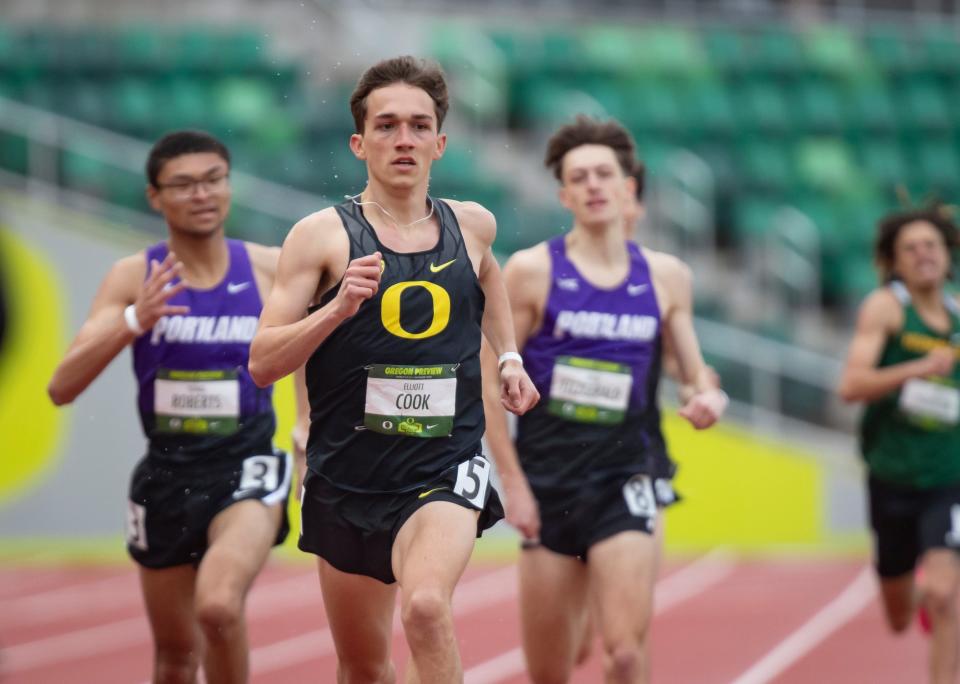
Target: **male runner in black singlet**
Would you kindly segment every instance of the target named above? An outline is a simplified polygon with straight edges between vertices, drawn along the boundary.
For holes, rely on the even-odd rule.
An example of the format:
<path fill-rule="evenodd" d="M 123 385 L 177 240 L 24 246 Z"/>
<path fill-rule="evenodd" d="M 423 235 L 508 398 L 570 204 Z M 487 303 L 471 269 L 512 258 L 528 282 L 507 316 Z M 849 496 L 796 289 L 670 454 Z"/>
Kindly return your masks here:
<path fill-rule="evenodd" d="M 391 682 L 396 679 L 390 659 L 391 627 L 397 583 L 400 589 L 403 624 L 412 655 L 412 680 L 445 684 L 462 680 L 462 670 L 453 631 L 450 598 L 480 532 L 503 514 L 489 480 L 489 463 L 479 452 L 484 425 L 479 356 L 481 328 L 499 359 L 503 404 L 521 414 L 539 398 L 523 369 L 516 348 L 506 292 L 491 247 L 495 234 L 494 216 L 476 203 L 435 200 L 426 194 L 431 164 L 443 154 L 446 140 L 440 130 L 447 107 L 446 84 L 439 68 L 405 56 L 377 63 L 363 74 L 350 100 L 357 131 L 349 141 L 354 154 L 367 165 L 368 184 L 360 195 L 303 219 L 291 231 L 282 250 L 277 286 L 264 310 L 250 355 L 253 378 L 264 385 L 306 363 L 311 414 L 300 548 L 317 554 L 325 605 L 337 649 L 339 682 Z"/>

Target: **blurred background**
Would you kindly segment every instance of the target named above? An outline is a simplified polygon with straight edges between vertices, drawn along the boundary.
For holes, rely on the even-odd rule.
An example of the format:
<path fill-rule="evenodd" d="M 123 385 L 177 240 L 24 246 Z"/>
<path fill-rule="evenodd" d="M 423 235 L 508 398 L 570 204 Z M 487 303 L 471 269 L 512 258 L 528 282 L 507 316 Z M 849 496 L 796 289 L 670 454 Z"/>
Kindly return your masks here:
<path fill-rule="evenodd" d="M 667 548 L 684 551 L 722 545 L 744 550 L 867 553 L 861 477 L 853 431 L 858 410 L 837 400 L 834 389 L 859 300 L 876 284 L 870 246 L 877 217 L 898 206 L 897 185 L 916 203 L 932 195 L 955 202 L 960 194 L 960 22 L 953 0 L 693 0 L 568 2 L 431 0 L 388 1 L 118 0 L 0 0 L 0 471 L 0 549 L 7 560 L 61 553 L 123 555 L 121 537 L 127 476 L 142 450 L 128 357 L 122 358 L 70 409 L 54 410 L 43 392 L 47 381 L 112 261 L 164 236 L 164 227 L 145 202 L 143 166 L 149 144 L 164 132 L 185 127 L 206 129 L 224 140 L 234 155 L 234 204 L 227 232 L 234 237 L 279 245 L 293 221 L 361 190 L 366 170 L 350 153 L 348 96 L 362 70 L 380 58 L 409 52 L 441 62 L 453 92 L 447 153 L 434 169 L 431 194 L 480 201 L 497 215 L 499 257 L 564 231 L 570 220 L 556 203 L 556 183 L 541 163 L 548 134 L 578 113 L 617 118 L 631 129 L 648 169 L 647 215 L 636 236 L 642 243 L 681 255 L 695 272 L 697 325 L 706 359 L 717 369 L 734 404 L 725 426 L 700 435 L 667 417 L 672 451 L 681 464 L 677 487 L 688 499 L 667 515 Z M 281 387 L 279 442 L 289 443 L 289 393 Z"/>

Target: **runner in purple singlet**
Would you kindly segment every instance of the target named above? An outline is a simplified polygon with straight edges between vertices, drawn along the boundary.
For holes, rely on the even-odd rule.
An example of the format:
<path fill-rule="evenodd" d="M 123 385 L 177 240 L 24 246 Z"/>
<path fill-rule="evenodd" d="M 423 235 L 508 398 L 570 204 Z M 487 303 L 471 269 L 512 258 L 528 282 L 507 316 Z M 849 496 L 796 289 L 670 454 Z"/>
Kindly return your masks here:
<path fill-rule="evenodd" d="M 248 652 L 244 612 L 246 594 L 273 546 L 282 542 L 287 534 L 286 503 L 293 471 L 289 456 L 271 445 L 275 428 L 270 389 L 254 385 L 247 369 L 250 343 L 256 331 L 263 300 L 273 285 L 279 249 L 224 238 L 224 225 L 230 206 L 230 154 L 224 145 L 204 132 L 182 131 L 165 136 L 154 145 L 147 162 L 147 198 L 168 224 L 168 239 L 116 262 L 102 283 L 87 318 L 49 384 L 49 395 L 58 406 L 72 402 L 126 346 L 132 346 L 140 418 L 149 444 L 131 479 L 127 520 L 127 549 L 137 564 L 155 646 L 153 680 L 157 682 L 194 682 L 202 660 L 207 682 L 243 682 L 248 678 Z"/>
<path fill-rule="evenodd" d="M 504 413 L 497 407 L 493 391 L 486 392 L 487 440 L 501 467 L 507 517 L 526 537 L 519 566 L 524 650 L 533 682 L 568 681 L 574 665 L 585 619 L 592 612 L 603 642 L 606 682 L 646 682 L 648 677 L 644 651 L 651 613 L 656 551 L 653 535 L 657 511 L 644 417 L 651 408 L 649 386 L 659 373 L 660 341 L 668 341 L 676 355 L 680 380 L 695 390 L 679 413 L 698 429 L 710 427 L 724 411 L 727 397 L 711 383 L 692 325 L 690 270 L 675 257 L 646 250 L 624 238 L 624 210 L 635 190 L 633 141 L 617 122 L 599 122 L 582 117 L 557 131 L 548 144 L 546 163 L 561 183 L 560 200 L 575 218 L 571 232 L 513 255 L 503 270 L 525 366 L 543 398 L 532 410 L 519 418 L 516 445 L 508 438 Z"/>

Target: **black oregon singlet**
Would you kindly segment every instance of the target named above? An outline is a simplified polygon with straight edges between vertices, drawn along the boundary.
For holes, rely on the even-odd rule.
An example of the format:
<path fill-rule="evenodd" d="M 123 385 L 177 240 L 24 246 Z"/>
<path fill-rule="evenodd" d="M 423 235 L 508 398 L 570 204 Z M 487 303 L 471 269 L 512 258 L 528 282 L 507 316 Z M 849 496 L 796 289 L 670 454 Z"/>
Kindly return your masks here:
<path fill-rule="evenodd" d="M 479 355 L 484 297 L 470 261 L 458 222 L 448 204 L 432 199 L 440 226 L 439 238 L 433 249 L 412 253 L 397 253 L 383 246 L 357 204 L 350 200 L 336 207 L 349 238 L 351 260 L 380 251 L 383 256 L 381 283 L 376 295 L 362 304 L 356 315 L 340 324 L 310 357 L 305 370 L 311 410 L 311 427 L 306 455 L 310 469 L 341 488 L 364 492 L 410 491 L 434 479 L 438 474 L 479 453 L 484 426 Z M 321 306 L 332 300 L 340 288 L 339 284 L 321 298 Z"/>

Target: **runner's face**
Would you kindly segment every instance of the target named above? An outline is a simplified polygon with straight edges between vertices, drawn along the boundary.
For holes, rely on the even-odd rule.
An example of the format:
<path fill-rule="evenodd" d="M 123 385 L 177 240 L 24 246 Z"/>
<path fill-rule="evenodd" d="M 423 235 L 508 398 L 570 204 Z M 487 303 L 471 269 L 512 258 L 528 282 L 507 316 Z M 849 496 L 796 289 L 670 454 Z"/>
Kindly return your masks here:
<path fill-rule="evenodd" d="M 230 165 L 218 154 L 213 152 L 183 154 L 166 162 L 159 171 L 156 187 L 148 185 L 147 194 L 151 206 L 162 214 L 171 229 L 196 236 L 209 235 L 221 230 L 229 212 L 231 193 L 228 174 Z"/>
<path fill-rule="evenodd" d="M 370 178 L 390 187 L 411 188 L 428 183 L 431 164 L 442 156 L 447 136 L 438 132 L 434 101 L 423 89 L 403 83 L 396 83 L 372 91 L 367 98 L 367 110 L 363 134 L 354 134 L 351 138 L 351 148 L 358 159 L 366 161 Z"/>
<path fill-rule="evenodd" d="M 601 226 L 613 223 L 622 226 L 629 185 L 612 148 L 604 145 L 586 144 L 572 149 L 563 157 L 562 164 L 560 199 L 563 205 L 571 211 L 579 224 L 586 226 Z"/>
<path fill-rule="evenodd" d="M 894 244 L 894 270 L 906 284 L 918 287 L 938 287 L 944 283 L 950 268 L 950 255 L 941 232 L 927 221 L 915 221 L 901 228 Z"/>

